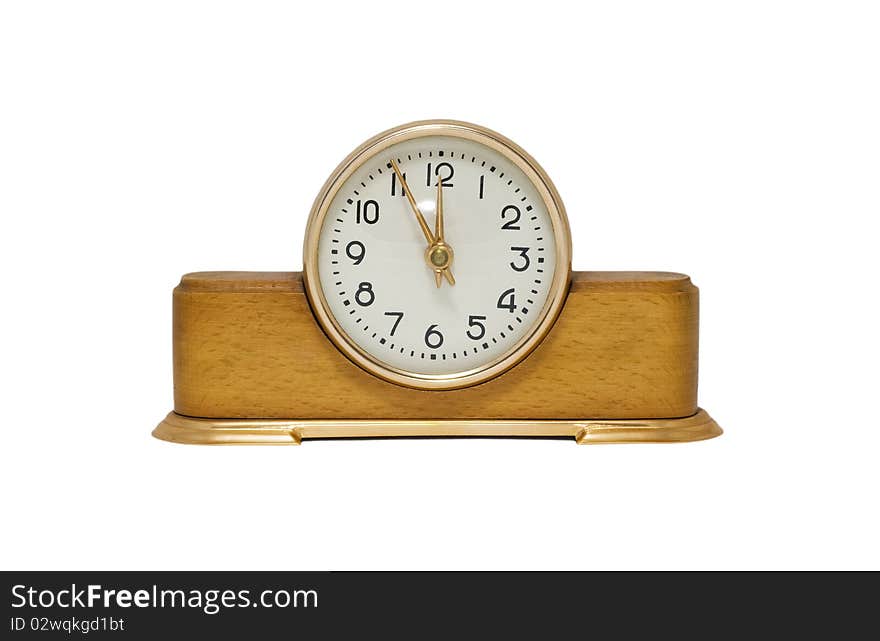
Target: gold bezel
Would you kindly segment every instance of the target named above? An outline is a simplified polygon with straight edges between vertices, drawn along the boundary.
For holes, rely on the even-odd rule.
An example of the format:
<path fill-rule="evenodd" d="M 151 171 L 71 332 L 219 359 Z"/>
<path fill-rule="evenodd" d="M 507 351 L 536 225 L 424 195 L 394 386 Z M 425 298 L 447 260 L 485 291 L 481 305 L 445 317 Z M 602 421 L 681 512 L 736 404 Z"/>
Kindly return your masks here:
<path fill-rule="evenodd" d="M 392 383 L 422 390 L 451 390 L 480 384 L 504 373 L 525 359 L 547 335 L 560 313 L 569 289 L 571 274 L 571 237 L 567 216 L 561 198 L 546 173 L 530 155 L 512 141 L 493 131 L 477 125 L 453 120 L 425 120 L 402 125 L 383 132 L 366 141 L 345 158 L 326 181 L 314 202 L 307 225 L 303 250 L 305 291 L 314 314 L 324 332 L 344 355 L 367 372 Z M 536 326 L 507 351 L 486 365 L 455 374 L 429 375 L 406 371 L 383 362 L 369 354 L 356 344 L 340 326 L 330 311 L 318 277 L 318 243 L 323 223 L 332 201 L 341 186 L 365 162 L 393 145 L 412 139 L 429 136 L 451 136 L 471 140 L 487 146 L 501 154 L 520 169 L 533 184 L 545 205 L 553 225 L 556 254 L 555 272 L 548 297 Z"/>

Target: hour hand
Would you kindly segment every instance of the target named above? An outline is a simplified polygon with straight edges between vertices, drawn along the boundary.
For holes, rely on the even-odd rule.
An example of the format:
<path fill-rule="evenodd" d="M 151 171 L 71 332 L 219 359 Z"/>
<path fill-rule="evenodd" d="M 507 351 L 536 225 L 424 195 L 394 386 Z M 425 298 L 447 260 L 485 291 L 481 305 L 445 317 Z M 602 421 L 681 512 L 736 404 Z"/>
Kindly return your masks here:
<path fill-rule="evenodd" d="M 437 185 L 436 210 L 435 227 L 435 240 L 439 243 L 444 241 L 444 228 L 443 205 L 443 192 L 442 177 L 438 176 Z"/>
<path fill-rule="evenodd" d="M 429 251 L 429 261 L 435 269 L 435 284 L 439 289 L 443 276 L 449 281 L 450 285 L 455 285 L 455 280 L 450 269 L 452 258 L 452 248 L 445 241 L 445 224 L 443 206 L 443 189 L 442 178 L 438 174 L 436 204 L 435 227 L 435 243 Z"/>

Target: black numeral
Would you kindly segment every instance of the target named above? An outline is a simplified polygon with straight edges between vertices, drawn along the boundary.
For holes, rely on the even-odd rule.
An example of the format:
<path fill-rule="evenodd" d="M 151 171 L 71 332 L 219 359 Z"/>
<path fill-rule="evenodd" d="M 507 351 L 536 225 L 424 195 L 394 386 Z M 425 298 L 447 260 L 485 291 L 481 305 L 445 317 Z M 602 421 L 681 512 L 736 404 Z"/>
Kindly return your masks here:
<path fill-rule="evenodd" d="M 443 336 L 437 328 L 437 324 L 432 324 L 426 331 L 424 339 L 427 346 L 432 349 L 436 349 L 442 346 L 443 342 Z"/>
<path fill-rule="evenodd" d="M 362 203 L 362 201 L 358 199 L 356 209 L 356 223 L 360 224 L 362 220 L 368 224 L 375 224 L 379 219 L 379 204 L 374 200 L 368 200 Z"/>
<path fill-rule="evenodd" d="M 516 224 L 520 221 L 521 213 L 518 207 L 514 205 L 508 205 L 502 209 L 501 214 L 502 220 L 505 220 L 508 216 L 512 216 L 512 219 L 502 225 L 501 230 L 520 230 L 520 226 Z"/>
<path fill-rule="evenodd" d="M 398 187 L 398 183 L 396 173 L 391 173 L 391 196 L 397 195 Z M 401 184 L 399 191 L 401 196 L 405 196 L 405 190 Z M 406 174 L 405 171 L 402 175 L 404 181 L 406 181 Z"/>
<path fill-rule="evenodd" d="M 372 284 L 369 282 L 361 282 L 355 295 L 355 299 L 358 304 L 365 307 L 372 305 L 375 300 L 375 295 L 372 289 Z"/>
<path fill-rule="evenodd" d="M 520 257 L 524 260 L 524 264 L 518 266 L 515 261 L 510 262 L 510 266 L 514 271 L 521 272 L 526 271 L 530 265 L 530 260 L 528 256 L 529 247 L 521 247 L 514 246 L 510 247 L 510 251 L 518 252 Z"/>
<path fill-rule="evenodd" d="M 353 261 L 355 265 L 359 265 L 363 260 L 365 256 L 365 246 L 359 241 L 354 240 L 348 243 L 346 247 L 346 255 Z"/>
<path fill-rule="evenodd" d="M 497 308 L 502 309 L 507 309 L 511 313 L 513 313 L 517 307 L 515 304 L 515 288 L 511 288 L 506 290 L 498 297 Z M 505 302 L 508 297 L 509 301 Z"/>
<path fill-rule="evenodd" d="M 435 176 L 439 176 L 442 180 L 443 187 L 453 187 L 452 179 L 454 174 L 454 169 L 450 163 L 444 162 L 439 163 L 432 169 L 432 163 L 427 163 L 426 182 L 427 187 L 436 186 L 436 182 L 431 180 Z"/>
<path fill-rule="evenodd" d="M 393 324 L 389 334 L 390 336 L 394 336 L 395 332 L 397 328 L 404 316 L 404 312 L 385 312 L 384 315 L 389 316 L 395 316 L 397 317 Z"/>
<path fill-rule="evenodd" d="M 468 325 L 470 329 L 466 332 L 467 336 L 473 340 L 480 340 L 485 336 L 486 330 L 485 325 L 480 321 L 485 321 L 487 317 L 480 315 L 469 315 Z M 474 328 L 478 328 L 476 335 L 471 333 Z"/>

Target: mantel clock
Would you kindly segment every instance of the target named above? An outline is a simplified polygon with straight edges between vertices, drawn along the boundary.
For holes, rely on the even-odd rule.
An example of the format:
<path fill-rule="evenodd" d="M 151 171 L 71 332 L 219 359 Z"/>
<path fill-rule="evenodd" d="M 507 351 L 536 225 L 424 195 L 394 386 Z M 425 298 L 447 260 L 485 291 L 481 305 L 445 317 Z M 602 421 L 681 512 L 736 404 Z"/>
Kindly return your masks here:
<path fill-rule="evenodd" d="M 153 432 L 159 438 L 184 443 L 298 443 L 307 438 L 421 436 L 569 436 L 581 443 L 686 441 L 712 438 L 722 431 L 696 403 L 697 373 L 698 293 L 686 275 L 661 272 L 571 272 L 572 241 L 565 207 L 550 178 L 530 155 L 509 139 L 484 127 L 456 121 L 435 120 L 412 123 L 383 132 L 359 146 L 335 169 L 317 196 L 306 226 L 302 273 L 205 272 L 185 275 L 174 293 L 175 408 Z"/>

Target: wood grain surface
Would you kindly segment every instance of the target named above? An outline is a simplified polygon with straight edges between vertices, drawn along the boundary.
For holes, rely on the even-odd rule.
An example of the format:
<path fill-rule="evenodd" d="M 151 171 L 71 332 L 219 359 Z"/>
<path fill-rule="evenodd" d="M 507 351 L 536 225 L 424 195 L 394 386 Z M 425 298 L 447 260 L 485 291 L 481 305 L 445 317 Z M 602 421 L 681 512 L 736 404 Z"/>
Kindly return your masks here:
<path fill-rule="evenodd" d="M 185 275 L 173 294 L 175 412 L 186 416 L 212 418 L 393 419 L 578 419 L 669 418 L 690 416 L 697 412 L 698 327 L 698 291 L 686 275 L 660 272 L 573 272 L 570 292 L 559 319 L 544 342 L 520 364 L 495 379 L 473 388 L 450 391 L 419 391 L 391 384 L 366 373 L 343 356 L 325 336 L 312 315 L 299 272 L 204 272 Z"/>

